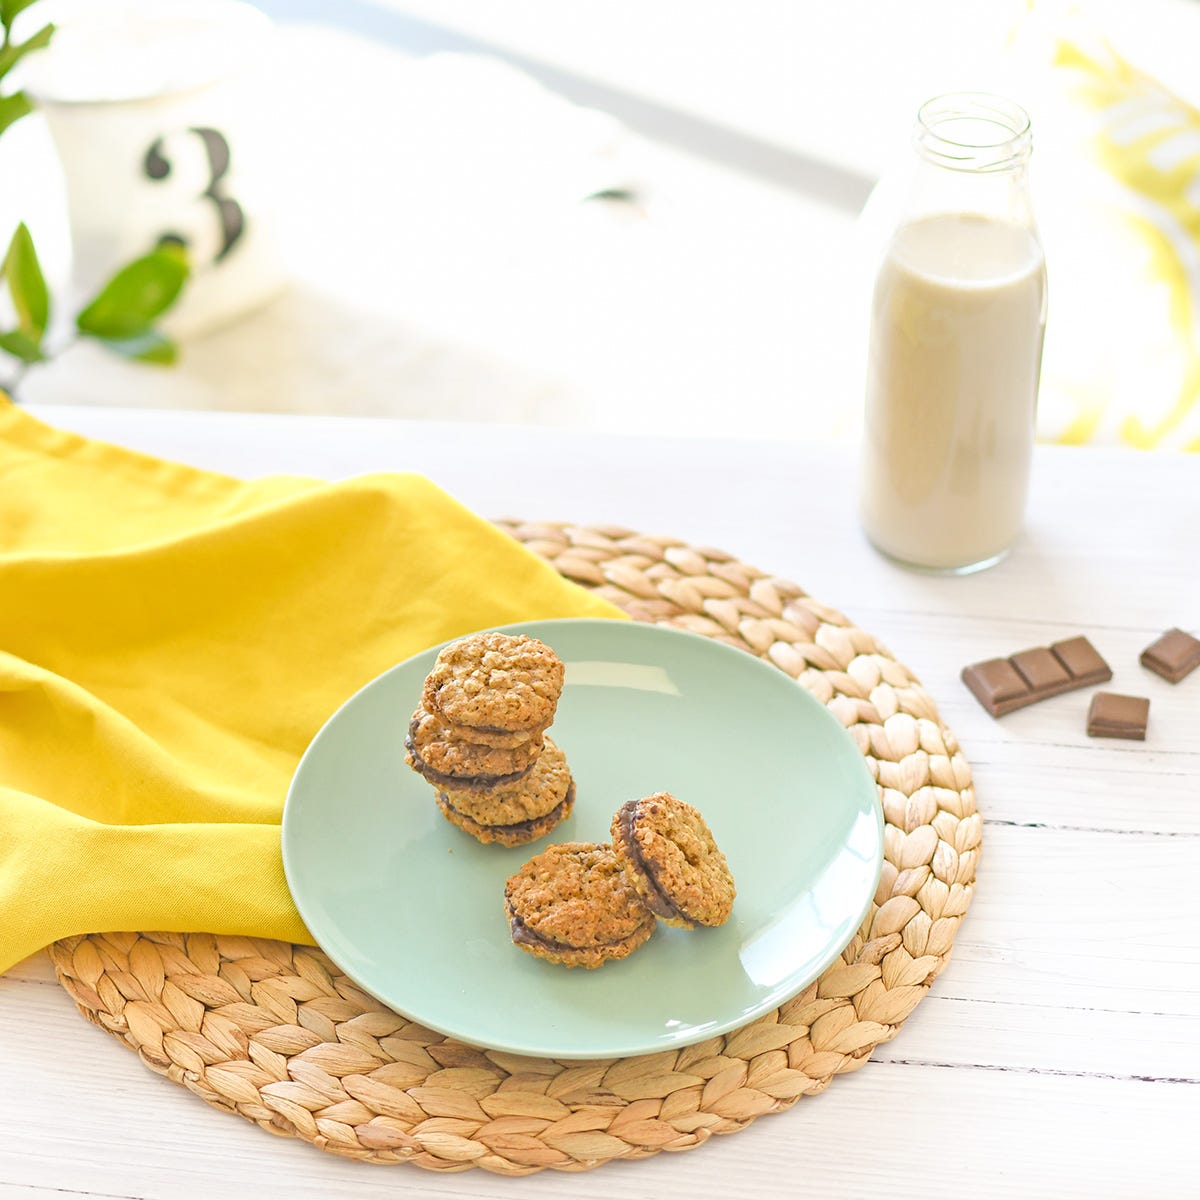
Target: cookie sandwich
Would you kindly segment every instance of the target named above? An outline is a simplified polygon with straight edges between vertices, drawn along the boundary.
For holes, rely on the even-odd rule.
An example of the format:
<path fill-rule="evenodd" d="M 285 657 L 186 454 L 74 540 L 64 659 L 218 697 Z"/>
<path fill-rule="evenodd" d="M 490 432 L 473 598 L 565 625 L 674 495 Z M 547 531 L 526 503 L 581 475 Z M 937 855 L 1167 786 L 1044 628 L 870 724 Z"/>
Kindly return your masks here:
<path fill-rule="evenodd" d="M 593 969 L 627 956 L 650 938 L 656 925 L 655 917 L 646 909 L 610 847 L 599 843 L 572 842 L 554 845 L 529 860 L 505 884 L 505 905 L 513 941 L 521 950 L 551 963 Z"/>
<path fill-rule="evenodd" d="M 544 748 L 530 771 L 515 782 L 484 789 L 446 785 L 437 791 L 437 803 L 444 817 L 480 842 L 514 846 L 526 844 L 544 836 L 569 816 L 574 806 L 575 786 L 562 750 L 547 736 L 544 740 Z"/>
<path fill-rule="evenodd" d="M 486 632 L 460 639 L 443 648 L 423 687 L 421 705 L 424 710 L 439 717 L 455 738 L 480 745 L 509 749 L 537 740 L 552 723 L 564 681 L 564 665 L 552 649 L 533 637 Z"/>
<path fill-rule="evenodd" d="M 667 924 L 680 927 L 719 926 L 729 919 L 736 893 L 733 877 L 706 821 L 698 810 L 665 791 L 627 802 L 614 815 L 610 829 L 613 852 L 647 909 Z"/>

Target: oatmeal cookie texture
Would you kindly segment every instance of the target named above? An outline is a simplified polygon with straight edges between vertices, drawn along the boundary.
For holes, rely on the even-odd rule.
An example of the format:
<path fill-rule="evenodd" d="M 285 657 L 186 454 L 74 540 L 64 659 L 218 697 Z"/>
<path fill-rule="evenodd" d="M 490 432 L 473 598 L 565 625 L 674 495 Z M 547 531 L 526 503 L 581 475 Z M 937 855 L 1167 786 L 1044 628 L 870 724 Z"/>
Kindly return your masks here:
<path fill-rule="evenodd" d="M 563 753 L 543 732 L 553 721 L 564 677 L 564 666 L 551 649 L 536 639 L 481 632 L 444 646 L 423 686 L 421 700 L 411 719 L 405 743 L 407 764 L 433 785 L 437 806 L 447 821 L 484 844 L 523 845 L 543 837 L 571 814 L 575 797 L 574 783 Z"/>
<path fill-rule="evenodd" d="M 505 903 L 514 943 L 524 951 L 552 963 L 594 969 L 610 961 L 624 958 L 650 938 L 656 923 L 652 914 L 645 908 L 609 846 L 603 844 L 574 842 L 554 845 L 527 861 L 505 884 Z"/>
<path fill-rule="evenodd" d="M 562 801 L 548 812 L 538 817 L 510 823 L 484 823 L 472 817 L 468 811 L 464 811 L 456 806 L 446 792 L 437 792 L 438 807 L 448 821 L 483 844 L 497 844 L 510 847 L 528 844 L 544 836 L 569 816 L 574 807 L 575 791 L 571 783 Z"/>
<path fill-rule="evenodd" d="M 406 743 L 412 756 L 409 765 L 429 778 L 435 776 L 466 781 L 483 779 L 493 782 L 518 778 L 530 770 L 542 750 L 543 742 L 540 738 L 513 749 L 500 749 L 462 740 L 454 736 L 437 716 L 419 707 L 411 719 Z"/>
<path fill-rule="evenodd" d="M 610 830 L 614 853 L 647 908 L 667 924 L 689 928 L 721 925 L 729 918 L 736 892 L 733 877 L 707 823 L 697 809 L 666 792 L 625 803 L 614 816 Z"/>
<path fill-rule="evenodd" d="M 461 735 L 481 743 L 504 747 L 519 743 L 521 735 L 536 736 L 552 722 L 564 680 L 564 665 L 552 649 L 537 639 L 491 632 L 472 635 L 444 647 L 425 683 L 421 703 L 426 711 L 442 716 L 444 722 Z"/>
<path fill-rule="evenodd" d="M 572 778 L 563 751 L 547 736 L 544 748 L 528 773 L 520 779 L 508 784 L 499 784 L 483 790 L 448 786 L 439 789 L 447 803 L 476 822 L 486 825 L 508 825 L 542 818 L 561 805 L 572 785 Z"/>

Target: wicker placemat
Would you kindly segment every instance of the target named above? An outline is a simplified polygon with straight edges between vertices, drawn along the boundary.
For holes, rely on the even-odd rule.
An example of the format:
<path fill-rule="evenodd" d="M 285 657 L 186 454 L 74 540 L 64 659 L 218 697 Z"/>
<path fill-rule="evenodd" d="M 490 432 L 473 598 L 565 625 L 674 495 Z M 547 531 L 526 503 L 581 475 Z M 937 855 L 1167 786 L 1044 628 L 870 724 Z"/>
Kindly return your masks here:
<path fill-rule="evenodd" d="M 886 820 L 885 861 L 874 905 L 838 961 L 792 1001 L 740 1030 L 688 1047 L 643 1057 L 585 1062 L 532 1059 L 470 1047 L 407 1021 L 356 988 L 320 951 L 286 943 L 202 934 L 120 933 L 68 938 L 50 948 L 58 976 L 85 1016 L 136 1050 L 144 1063 L 213 1104 L 279 1134 L 297 1136 L 331 1152 L 380 1163 L 407 1162 L 446 1172 L 477 1166 L 504 1174 L 587 1169 L 608 1161 L 690 1148 L 824 1089 L 834 1076 L 862 1067 L 876 1045 L 892 1038 L 945 965 L 972 891 L 981 837 L 969 769 L 927 694 L 875 639 L 789 583 L 763 574 L 718 551 L 618 529 L 501 522 L 502 526 L 569 577 L 607 597 L 639 620 L 671 624 L 745 648 L 793 676 L 829 706 L 849 730 L 878 781 Z"/>

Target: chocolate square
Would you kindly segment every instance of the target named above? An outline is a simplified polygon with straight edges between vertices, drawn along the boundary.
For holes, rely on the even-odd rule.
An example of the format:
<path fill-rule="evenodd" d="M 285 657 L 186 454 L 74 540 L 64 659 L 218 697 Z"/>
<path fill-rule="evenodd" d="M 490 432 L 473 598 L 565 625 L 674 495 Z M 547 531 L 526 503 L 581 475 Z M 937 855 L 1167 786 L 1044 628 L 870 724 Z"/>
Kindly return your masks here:
<path fill-rule="evenodd" d="M 1013 665 L 1034 691 L 1044 693 L 1069 683 L 1072 677 L 1056 656 L 1047 648 L 1039 647 L 1014 654 L 1010 659 Z"/>
<path fill-rule="evenodd" d="M 1026 696 L 1029 687 L 1007 659 L 993 659 L 967 667 L 962 673 L 963 680 L 984 706 L 989 708 L 1007 701 Z"/>
<path fill-rule="evenodd" d="M 1112 672 L 1108 665 L 1088 639 L 1084 635 L 1051 644 L 1050 650 L 1076 680 L 1089 683 L 1106 681 L 1112 679 Z"/>
<path fill-rule="evenodd" d="M 1087 732 L 1089 736 L 1121 738 L 1133 740 L 1145 740 L 1150 700 L 1145 698 L 1098 691 L 1093 697 L 1088 711 Z"/>
<path fill-rule="evenodd" d="M 1025 682 L 1013 668 L 1013 664 L 1006 659 L 990 659 L 967 668 L 972 672 L 973 679 L 986 694 L 991 701 L 1010 700 L 1015 696 L 1024 696 L 1028 688 Z"/>
<path fill-rule="evenodd" d="M 1173 683 L 1178 683 L 1200 664 L 1200 641 L 1180 628 L 1173 628 L 1165 633 L 1143 651 L 1140 657 L 1141 664 Z"/>

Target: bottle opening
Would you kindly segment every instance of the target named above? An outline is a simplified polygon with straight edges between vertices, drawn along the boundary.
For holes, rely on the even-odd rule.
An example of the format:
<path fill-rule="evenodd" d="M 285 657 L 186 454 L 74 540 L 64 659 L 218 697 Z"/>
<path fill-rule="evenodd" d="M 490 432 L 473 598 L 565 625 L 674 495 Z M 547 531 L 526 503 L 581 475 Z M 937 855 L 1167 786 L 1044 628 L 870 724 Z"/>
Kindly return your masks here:
<path fill-rule="evenodd" d="M 1026 163 L 1032 151 L 1032 136 L 1029 115 L 1020 106 L 1001 97 L 985 93 L 962 92 L 943 95 L 928 101 L 919 109 L 914 137 L 918 150 L 930 160 L 954 170 L 985 172 L 1009 170 Z"/>

